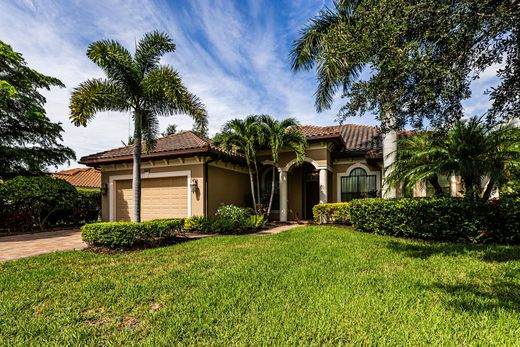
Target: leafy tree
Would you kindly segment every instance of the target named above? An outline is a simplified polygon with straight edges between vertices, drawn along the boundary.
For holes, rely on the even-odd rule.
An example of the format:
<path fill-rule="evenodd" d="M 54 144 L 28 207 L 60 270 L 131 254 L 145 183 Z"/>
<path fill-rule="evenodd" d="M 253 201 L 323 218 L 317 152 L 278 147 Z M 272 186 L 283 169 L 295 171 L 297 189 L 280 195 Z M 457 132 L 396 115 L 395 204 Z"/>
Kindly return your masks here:
<path fill-rule="evenodd" d="M 428 181 L 434 186 L 437 195 L 442 194 L 438 180 L 438 176 L 461 176 L 465 191 L 465 195 L 469 197 L 480 195 L 483 199 L 488 199 L 495 185 L 501 186 L 513 179 L 520 165 L 520 129 L 513 126 L 509 123 L 503 123 L 492 127 L 476 117 L 471 119 L 458 121 L 446 132 L 428 132 L 414 135 L 399 141 L 399 150 L 394 169 L 389 177 L 392 184 L 397 185 L 403 182 L 406 188 L 411 189 L 417 182 Z M 482 189 L 482 184 L 489 178 L 487 185 Z"/>
<path fill-rule="evenodd" d="M 43 88 L 48 90 L 53 86 L 64 86 L 58 79 L 44 75 L 28 67 L 21 54 L 14 52 L 8 44 L 0 41 L 0 180 L 19 175 L 32 175 L 42 173 L 49 166 L 57 166 L 76 158 L 73 150 L 59 143 L 62 139 L 63 128 L 60 123 L 54 123 L 47 117 L 44 107 L 46 100 L 39 90 Z"/>
<path fill-rule="evenodd" d="M 262 134 L 257 115 L 250 115 L 243 119 L 234 119 L 227 122 L 220 133 L 215 136 L 214 140 L 214 144 L 221 147 L 228 152 L 238 152 L 244 155 L 248 169 L 252 196 L 255 213 L 258 213 L 258 204 L 260 204 L 260 191 L 258 175 L 257 154 L 257 150 L 263 142 Z M 255 182 L 254 177 L 256 177 L 256 192 L 255 189 Z"/>
<path fill-rule="evenodd" d="M 272 168 L 272 178 L 270 195 L 267 212 L 267 217 L 270 214 L 273 201 L 275 186 L 275 178 L 276 168 L 279 163 L 279 153 L 281 149 L 285 147 L 290 149 L 296 154 L 296 165 L 302 164 L 305 157 L 305 150 L 307 143 L 306 138 L 302 131 L 298 128 L 299 124 L 294 118 L 287 118 L 280 121 L 273 118 L 267 115 L 263 115 L 259 117 L 260 130 L 264 133 L 262 137 L 265 141 L 265 144 L 270 148 L 271 152 L 273 165 Z"/>
<path fill-rule="evenodd" d="M 166 136 L 175 134 L 177 131 L 177 125 L 173 124 L 169 124 L 171 125 L 168 125 L 165 131 L 165 132 L 162 133 L 162 136 Z"/>
<path fill-rule="evenodd" d="M 161 56 L 175 50 L 175 45 L 170 37 L 164 33 L 156 31 L 146 34 L 137 44 L 135 53 L 133 55 L 118 42 L 111 40 L 96 41 L 88 46 L 87 56 L 105 72 L 106 78 L 91 79 L 84 82 L 74 89 L 70 101 L 71 121 L 77 126 L 86 126 L 94 117 L 97 112 L 106 111 L 132 112 L 134 122 L 133 181 L 133 196 L 134 202 L 133 221 L 140 221 L 141 172 L 140 163 L 143 141 L 145 151 L 150 150 L 155 145 L 158 132 L 158 116 L 166 116 L 182 113 L 192 116 L 199 130 L 206 133 L 207 125 L 207 114 L 204 106 L 196 96 L 190 93 L 183 84 L 179 75 L 171 66 L 159 64 Z"/>
<path fill-rule="evenodd" d="M 462 101 L 470 96 L 470 82 L 486 68 L 502 61 L 505 66 L 497 72 L 502 84 L 489 92 L 494 103 L 489 115 L 510 118 L 519 116 L 520 100 L 517 96 L 520 90 L 520 76 L 518 46 L 519 38 L 520 7 L 516 1 L 500 0 L 413 1 L 401 0 L 344 0 L 335 2 L 333 6 L 322 11 L 304 28 L 291 53 L 292 66 L 295 71 L 316 69 L 318 84 L 316 92 L 316 106 L 319 111 L 330 107 L 335 94 L 340 91 L 347 100 L 338 115 L 341 120 L 353 115 L 374 112 L 383 122 L 384 127 L 402 128 L 406 123 L 420 129 L 425 118 L 430 125 L 439 128 L 447 126 L 463 116 Z"/>

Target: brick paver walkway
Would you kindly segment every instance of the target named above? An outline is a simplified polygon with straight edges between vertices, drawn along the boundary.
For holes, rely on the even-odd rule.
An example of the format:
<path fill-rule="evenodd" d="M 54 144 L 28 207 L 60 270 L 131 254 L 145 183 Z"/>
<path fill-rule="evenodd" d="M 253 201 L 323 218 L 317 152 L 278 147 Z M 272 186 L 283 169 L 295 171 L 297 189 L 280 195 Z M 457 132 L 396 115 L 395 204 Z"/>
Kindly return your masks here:
<path fill-rule="evenodd" d="M 18 235 L 14 236 L 8 236 L 0 237 L 0 262 L 15 259 L 43 254 L 56 251 L 71 250 L 80 250 L 88 246 L 82 241 L 79 229 L 67 230 Z M 299 224 L 286 224 L 267 230 L 248 235 L 263 235 L 276 234 L 300 226 Z M 190 233 L 186 235 L 188 238 L 195 239 L 216 236 L 215 234 L 206 234 Z"/>
<path fill-rule="evenodd" d="M 79 228 L 68 230 L 56 231 L 0 237 L 0 261 L 5 261 L 47 253 L 57 251 L 82 249 L 88 246 L 82 241 Z"/>

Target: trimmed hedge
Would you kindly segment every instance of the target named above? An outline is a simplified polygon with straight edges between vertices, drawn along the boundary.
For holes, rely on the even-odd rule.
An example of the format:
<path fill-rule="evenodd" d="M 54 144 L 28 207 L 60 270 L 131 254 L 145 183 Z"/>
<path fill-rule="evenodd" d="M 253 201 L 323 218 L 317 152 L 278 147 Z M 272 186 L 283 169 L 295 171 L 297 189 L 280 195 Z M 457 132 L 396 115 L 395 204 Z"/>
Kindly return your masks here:
<path fill-rule="evenodd" d="M 103 246 L 111 248 L 130 248 L 135 246 L 152 245 L 160 244 L 169 239 L 173 238 L 181 231 L 184 224 L 184 219 L 161 219 L 137 223 L 133 222 L 106 222 L 87 224 L 81 228 L 81 235 L 83 240 L 92 246 Z"/>
<path fill-rule="evenodd" d="M 350 204 L 350 220 L 358 231 L 387 235 L 443 241 L 520 244 L 520 199 L 505 199 L 488 202 L 481 200 L 475 200 L 445 197 L 447 198 L 407 198 L 392 200 L 386 200 L 377 198 L 353 200 Z"/>
<path fill-rule="evenodd" d="M 88 190 L 84 189 L 78 190 L 67 182 L 47 176 L 37 177 L 17 177 L 0 184 L 0 230 L 11 231 L 23 231 L 38 228 L 42 229 L 47 227 L 76 225 L 97 220 L 101 207 L 101 194 L 99 190 Z"/>
<path fill-rule="evenodd" d="M 349 210 L 349 203 L 345 202 L 338 203 L 334 203 L 318 204 L 313 207 L 313 217 L 315 222 L 320 223 L 346 224 L 350 223 Z"/>

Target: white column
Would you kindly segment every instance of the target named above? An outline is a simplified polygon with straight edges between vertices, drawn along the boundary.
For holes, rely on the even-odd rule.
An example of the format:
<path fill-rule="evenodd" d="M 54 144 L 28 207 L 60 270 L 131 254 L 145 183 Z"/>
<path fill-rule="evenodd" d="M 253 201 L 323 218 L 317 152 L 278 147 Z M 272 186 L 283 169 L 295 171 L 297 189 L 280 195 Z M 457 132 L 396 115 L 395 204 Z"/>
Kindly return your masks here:
<path fill-rule="evenodd" d="M 279 176 L 279 183 L 280 195 L 279 193 L 280 200 L 280 204 L 279 202 L 280 207 L 279 218 L 281 222 L 286 222 L 287 220 L 288 203 L 287 190 L 287 171 L 280 171 Z"/>
<path fill-rule="evenodd" d="M 320 203 L 327 203 L 328 201 L 328 190 L 327 186 L 328 178 L 328 174 L 327 169 L 320 169 L 319 174 L 319 199 Z"/>
<path fill-rule="evenodd" d="M 383 184 L 382 197 L 387 199 L 396 198 L 396 188 L 388 184 L 387 178 L 393 170 L 392 166 L 396 160 L 397 148 L 397 134 L 395 130 L 392 130 L 387 133 L 383 135 Z"/>
<path fill-rule="evenodd" d="M 427 195 L 427 186 L 425 181 L 420 181 L 415 184 L 413 195 L 415 197 L 426 197 Z"/>

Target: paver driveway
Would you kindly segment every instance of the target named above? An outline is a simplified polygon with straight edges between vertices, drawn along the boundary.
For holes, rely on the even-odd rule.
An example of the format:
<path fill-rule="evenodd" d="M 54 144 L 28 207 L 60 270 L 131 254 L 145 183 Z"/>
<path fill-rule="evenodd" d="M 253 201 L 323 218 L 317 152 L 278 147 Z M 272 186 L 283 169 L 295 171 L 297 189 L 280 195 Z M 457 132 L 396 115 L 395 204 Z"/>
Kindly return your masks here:
<path fill-rule="evenodd" d="M 55 251 L 82 249 L 88 246 L 82 241 L 79 229 L 72 229 L 68 230 L 56 231 L 10 236 L 0 237 L 0 261 L 5 261 L 47 253 Z"/>

